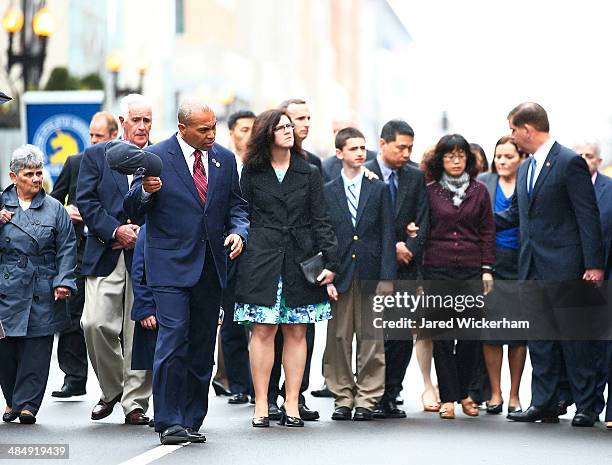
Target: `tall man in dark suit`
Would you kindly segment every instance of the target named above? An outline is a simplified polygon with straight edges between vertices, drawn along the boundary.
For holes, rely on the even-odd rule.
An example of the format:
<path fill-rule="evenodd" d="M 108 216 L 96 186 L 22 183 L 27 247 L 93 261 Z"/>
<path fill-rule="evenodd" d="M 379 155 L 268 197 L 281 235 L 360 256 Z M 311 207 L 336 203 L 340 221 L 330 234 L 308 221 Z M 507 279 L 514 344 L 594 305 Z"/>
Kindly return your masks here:
<path fill-rule="evenodd" d="M 364 327 L 367 319 L 362 318 L 361 295 L 362 280 L 379 281 L 377 294 L 393 287 L 390 282 L 396 275 L 393 214 L 388 188 L 381 180 L 365 178 L 363 167 L 366 158 L 365 139 L 360 131 L 349 127 L 339 131 L 335 140 L 337 157 L 342 161 L 343 168 L 339 177 L 326 184 L 324 190 L 330 216 L 337 237 L 340 266 L 333 284 L 327 286 L 334 316 L 327 325 L 327 340 L 324 358 L 324 374 L 327 386 L 336 398 L 332 420 L 350 420 L 353 408 L 352 420 L 363 421 L 372 420 L 374 407 L 383 395 L 385 376 L 385 360 L 382 330 Z M 357 374 L 355 379 L 352 368 L 353 353 L 352 346 L 354 334 L 356 341 Z"/>
<path fill-rule="evenodd" d="M 533 155 L 519 167 L 515 192 L 509 210 L 495 214 L 498 230 L 520 226 L 519 280 L 534 280 L 536 291 L 525 292 L 522 300 L 525 311 L 540 315 L 544 312 L 553 312 L 559 305 L 561 294 L 560 289 L 581 280 L 598 282 L 603 279 L 604 258 L 599 217 L 595 193 L 586 163 L 572 151 L 554 141 L 549 134 L 549 124 L 546 111 L 537 103 L 527 102 L 516 107 L 509 113 L 508 118 L 513 140 L 525 152 Z M 594 403 L 596 395 L 597 373 L 595 361 L 596 350 L 590 341 L 556 341 L 536 340 L 528 343 L 532 367 L 532 404 L 526 411 L 507 414 L 510 420 L 525 422 L 558 422 L 557 410 L 562 359 L 564 360 L 577 411 L 572 422 L 573 426 L 592 426 L 595 420 Z M 538 281 L 547 281 L 540 287 Z"/>
<path fill-rule="evenodd" d="M 163 169 L 160 177 L 137 178 L 125 200 L 126 211 L 133 215 L 146 214 L 147 232 L 145 246 L 145 262 L 147 282 L 152 290 L 156 302 L 158 334 L 153 367 L 153 390 L 155 414 L 155 428 L 163 445 L 190 442 L 205 442 L 206 438 L 199 431 L 208 409 L 208 393 L 214 359 L 214 352 L 222 290 L 226 286 L 228 250 L 230 259 L 235 259 L 241 252 L 248 235 L 248 219 L 247 204 L 241 196 L 234 154 L 215 143 L 216 117 L 209 107 L 198 101 L 188 101 L 181 104 L 178 111 L 178 133 L 148 149 L 162 159 Z"/>
<path fill-rule="evenodd" d="M 315 166 L 322 172 L 321 159 L 303 148 L 303 142 L 308 137 L 311 118 L 310 111 L 304 99 L 289 99 L 280 104 L 279 109 L 285 111 L 294 124 L 294 140 L 295 146 L 306 158 L 309 163 Z M 284 394 L 284 386 L 279 388 L 281 372 L 281 363 L 283 343 L 282 332 L 278 331 L 275 338 L 275 359 L 270 378 L 268 398 L 269 404 L 269 419 L 280 419 L 280 412 L 277 405 L 278 396 Z M 304 392 L 308 389 L 310 370 L 315 338 L 315 324 L 307 324 L 306 340 L 307 344 L 307 359 L 300 389 L 299 410 L 301 420 L 312 421 L 319 419 L 319 413 L 308 408 L 305 401 Z"/>
<path fill-rule="evenodd" d="M 424 245 L 428 233 L 429 211 L 424 173 L 409 165 L 414 139 L 414 131 L 405 121 L 392 120 L 383 125 L 379 142 L 380 152 L 377 159 L 366 164 L 366 168 L 374 172 L 388 185 L 394 212 L 394 224 L 397 271 L 398 280 L 415 280 L 418 276 L 419 266 Z M 373 415 L 378 418 L 402 418 L 406 416 L 405 412 L 397 407 L 396 399 L 402 388 L 402 384 L 411 357 L 413 345 L 413 340 L 392 340 L 385 336 L 385 391 L 381 401 Z M 408 236 L 406 227 L 413 222 L 419 229 L 416 237 Z"/>
<path fill-rule="evenodd" d="M 91 418 L 96 421 L 111 414 L 115 404 L 121 400 L 126 424 L 145 425 L 150 422 L 146 414 L 151 393 L 151 374 L 141 370 L 131 370 L 131 354 L 134 323 L 130 318 L 133 296 L 130 274 L 133 251 L 142 217 L 127 215 L 123 209 L 123 199 L 129 188 L 130 177 L 110 169 L 105 157 L 105 143 L 99 143 L 85 150 L 81 164 L 77 187 L 77 205 L 88 231 L 82 265 L 82 274 L 86 277 L 85 296 L 82 324 L 90 360 L 99 382 L 102 395 L 92 412 Z M 152 122 L 152 111 L 150 103 L 141 95 L 132 94 L 122 98 L 120 120 L 123 130 L 123 139 L 141 148 L 147 145 Z"/>
<path fill-rule="evenodd" d="M 78 176 L 83 153 L 68 157 L 50 195 L 66 205 L 66 209 L 70 216 L 75 230 L 77 241 L 77 265 L 76 269 L 77 283 L 77 292 L 69 300 L 69 304 L 71 319 L 71 326 L 59 335 L 57 347 L 57 357 L 60 368 L 65 374 L 63 385 L 60 390 L 51 392 L 53 397 L 64 398 L 86 394 L 86 387 L 88 366 L 86 346 L 83 331 L 80 324 L 85 298 L 85 279 L 81 273 L 81 266 L 85 245 L 85 237 L 83 220 L 76 205 L 76 193 Z M 89 126 L 90 134 L 90 142 L 92 145 L 117 138 L 118 132 L 117 123 L 113 115 L 107 112 L 98 112 L 93 116 Z"/>

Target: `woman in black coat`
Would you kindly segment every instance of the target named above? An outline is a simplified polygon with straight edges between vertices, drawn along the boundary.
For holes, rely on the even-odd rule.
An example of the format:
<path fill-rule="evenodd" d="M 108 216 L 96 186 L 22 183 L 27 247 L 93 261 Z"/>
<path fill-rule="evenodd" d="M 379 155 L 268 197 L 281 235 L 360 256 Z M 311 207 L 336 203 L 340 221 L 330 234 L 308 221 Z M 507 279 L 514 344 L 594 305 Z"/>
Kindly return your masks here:
<path fill-rule="evenodd" d="M 269 426 L 267 393 L 270 375 L 274 360 L 274 340 L 279 324 L 283 333 L 283 363 L 285 375 L 286 396 L 281 423 L 290 426 L 304 426 L 298 411 L 298 397 L 306 359 L 306 324 L 331 319 L 331 308 L 327 299 L 326 285 L 332 282 L 337 265 L 337 242 L 328 215 L 319 171 L 292 149 L 294 143 L 292 122 L 283 110 L 270 110 L 258 115 L 254 124 L 241 179 L 242 196 L 249 202 L 251 227 L 249 241 L 238 266 L 235 315 L 233 320 L 253 325 L 250 354 L 252 375 L 256 401 L 253 426 Z M 318 284 L 311 284 L 306 280 L 299 263 L 319 253 L 323 255 L 324 269 L 317 278 Z"/>

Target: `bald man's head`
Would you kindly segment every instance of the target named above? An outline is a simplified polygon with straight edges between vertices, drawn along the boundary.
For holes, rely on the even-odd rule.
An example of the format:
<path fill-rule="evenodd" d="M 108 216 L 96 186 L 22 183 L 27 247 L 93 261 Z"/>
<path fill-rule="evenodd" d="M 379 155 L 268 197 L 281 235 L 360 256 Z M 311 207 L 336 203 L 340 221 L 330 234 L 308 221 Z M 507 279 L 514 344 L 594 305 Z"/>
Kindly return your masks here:
<path fill-rule="evenodd" d="M 118 132 L 118 126 L 116 121 L 112 114 L 105 111 L 94 114 L 90 123 L 89 129 L 90 135 L 90 141 L 92 145 L 101 142 L 111 140 L 117 138 Z"/>

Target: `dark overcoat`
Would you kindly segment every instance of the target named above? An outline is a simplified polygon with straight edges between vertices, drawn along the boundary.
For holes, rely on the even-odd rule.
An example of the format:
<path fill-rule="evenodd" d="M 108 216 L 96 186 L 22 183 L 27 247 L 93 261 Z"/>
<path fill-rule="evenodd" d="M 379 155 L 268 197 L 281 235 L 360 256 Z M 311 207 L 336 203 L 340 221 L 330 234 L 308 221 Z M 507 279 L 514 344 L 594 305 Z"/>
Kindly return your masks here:
<path fill-rule="evenodd" d="M 327 297 L 325 286 L 313 285 L 307 282 L 298 264 L 319 252 L 323 252 L 326 269 L 337 271 L 337 241 L 329 218 L 320 171 L 298 155 L 294 153 L 282 182 L 279 182 L 273 168 L 269 166 L 262 171 L 254 171 L 244 167 L 241 179 L 242 192 L 249 205 L 251 228 L 248 245 L 240 258 L 237 280 L 236 302 L 270 306 L 275 303 L 279 276 L 283 281 L 283 292 L 287 305 L 294 307 L 323 302 Z"/>

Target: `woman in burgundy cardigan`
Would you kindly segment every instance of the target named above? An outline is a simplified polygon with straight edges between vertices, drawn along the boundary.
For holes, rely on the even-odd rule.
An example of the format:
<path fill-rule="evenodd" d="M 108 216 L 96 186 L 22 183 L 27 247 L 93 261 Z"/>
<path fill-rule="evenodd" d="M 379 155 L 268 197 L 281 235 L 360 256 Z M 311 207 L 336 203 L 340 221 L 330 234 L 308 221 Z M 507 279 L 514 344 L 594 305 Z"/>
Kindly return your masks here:
<path fill-rule="evenodd" d="M 484 293 L 489 293 L 493 284 L 493 266 L 495 262 L 495 228 L 489 194 L 484 184 L 474 180 L 477 173 L 477 163 L 468 143 L 461 135 L 453 134 L 442 137 L 436 146 L 434 154 L 428 163 L 428 169 L 435 181 L 427 186 L 430 211 L 430 227 L 423 258 L 423 276 L 425 280 L 437 281 L 452 280 L 457 281 L 482 279 Z M 477 416 L 479 411 L 468 396 L 468 387 L 481 346 L 479 341 L 435 340 L 434 345 L 434 358 L 442 405 L 439 413 L 441 418 L 454 419 L 454 402 L 460 402 L 466 415 Z"/>

